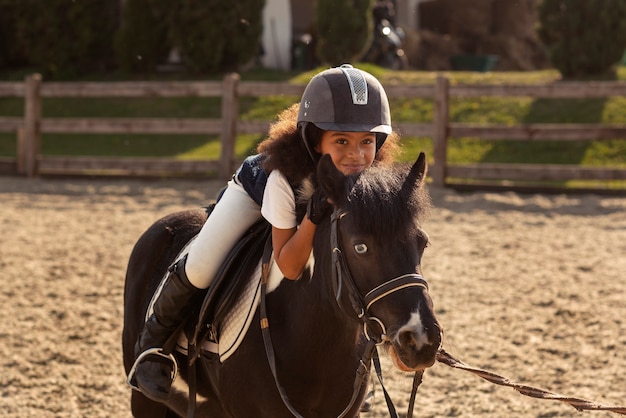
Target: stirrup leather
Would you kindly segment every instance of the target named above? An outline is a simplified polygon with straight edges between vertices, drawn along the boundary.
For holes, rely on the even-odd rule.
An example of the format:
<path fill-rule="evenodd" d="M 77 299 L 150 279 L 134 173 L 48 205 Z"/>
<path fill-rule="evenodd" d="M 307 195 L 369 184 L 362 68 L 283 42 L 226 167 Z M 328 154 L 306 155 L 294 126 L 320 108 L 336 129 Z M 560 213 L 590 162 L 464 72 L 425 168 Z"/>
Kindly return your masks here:
<path fill-rule="evenodd" d="M 172 363 L 173 367 L 172 368 L 171 379 L 172 383 L 178 375 L 178 365 L 173 353 L 167 354 L 164 353 L 162 348 L 150 348 L 141 353 L 137 358 L 134 363 L 128 375 L 127 380 L 127 384 L 134 390 L 140 391 L 140 389 L 136 383 L 135 375 L 137 366 L 149 355 L 156 355 L 160 357 L 164 358 L 168 360 Z"/>

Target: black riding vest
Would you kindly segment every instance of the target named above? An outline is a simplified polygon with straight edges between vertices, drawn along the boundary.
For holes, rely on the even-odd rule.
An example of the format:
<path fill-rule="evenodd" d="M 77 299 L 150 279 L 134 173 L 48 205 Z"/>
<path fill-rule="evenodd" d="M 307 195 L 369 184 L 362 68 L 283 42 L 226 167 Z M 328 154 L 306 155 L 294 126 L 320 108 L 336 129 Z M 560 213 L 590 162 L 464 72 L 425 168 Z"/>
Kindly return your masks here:
<path fill-rule="evenodd" d="M 266 156 L 262 154 L 256 154 L 246 158 L 233 176 L 233 180 L 244 188 L 251 198 L 260 206 L 262 206 L 263 196 L 267 181 L 268 173 L 263 169 L 262 164 Z M 298 223 L 301 221 L 306 211 L 306 204 L 298 204 L 296 198 L 296 211 Z M 294 192 L 294 196 L 298 196 L 294 185 L 290 183 L 291 188 Z"/>
<path fill-rule="evenodd" d="M 260 206 L 262 205 L 264 191 L 267 181 L 268 175 L 261 165 L 266 156 L 262 154 L 257 154 L 246 158 L 233 176 L 233 180 L 237 183 L 241 185 L 254 201 Z"/>

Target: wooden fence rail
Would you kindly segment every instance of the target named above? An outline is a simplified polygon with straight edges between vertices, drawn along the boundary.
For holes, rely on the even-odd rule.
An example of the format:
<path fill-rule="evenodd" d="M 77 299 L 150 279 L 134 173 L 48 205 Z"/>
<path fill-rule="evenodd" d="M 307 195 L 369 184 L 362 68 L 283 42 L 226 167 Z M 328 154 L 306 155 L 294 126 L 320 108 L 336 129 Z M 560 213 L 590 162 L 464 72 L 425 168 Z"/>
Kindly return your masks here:
<path fill-rule="evenodd" d="M 0 82 L 0 97 L 24 97 L 24 117 L 0 117 L 0 132 L 15 132 L 17 139 L 17 157 L 0 160 L 0 173 L 17 173 L 32 177 L 41 174 L 117 174 L 149 176 L 154 175 L 211 175 L 227 179 L 240 162 L 235 155 L 235 139 L 238 134 L 268 132 L 269 121 L 239 121 L 238 97 L 249 96 L 287 95 L 300 96 L 305 86 L 281 82 L 240 81 L 238 74 L 227 74 L 222 81 L 128 82 L 43 82 L 38 74 L 27 76 L 24 82 Z M 576 165 L 491 164 L 447 164 L 447 148 L 449 138 L 473 137 L 483 139 L 538 141 L 543 140 L 601 140 L 626 137 L 626 124 L 527 124 L 511 125 L 451 123 L 449 119 L 450 98 L 521 96 L 535 98 L 594 98 L 626 95 L 626 82 L 560 82 L 538 85 L 451 85 L 448 78 L 440 76 L 433 85 L 402 86 L 398 85 L 385 86 L 390 98 L 424 98 L 433 100 L 433 121 L 429 123 L 398 122 L 393 125 L 405 136 L 432 137 L 434 149 L 434 163 L 429 172 L 435 185 L 444 186 L 455 179 L 534 181 L 595 180 L 626 180 L 626 169 L 583 167 Z M 221 136 L 221 154 L 218 160 L 184 161 L 168 158 L 56 157 L 41 155 L 41 133 L 74 133 L 131 134 L 135 133 L 212 134 Z M 46 118 L 41 113 L 42 99 L 52 97 L 185 97 L 221 97 L 221 114 L 219 118 L 194 119 L 182 118 Z"/>
<path fill-rule="evenodd" d="M 603 140 L 617 138 L 626 138 L 626 124 L 523 124 L 507 126 L 502 125 L 453 123 L 447 122 L 445 138 L 440 142 L 435 138 L 435 161 L 446 161 L 447 138 L 476 137 L 480 139 L 515 140 L 535 141 L 540 140 L 574 141 L 583 140 Z M 450 165 L 445 163 L 433 177 L 434 184 L 445 185 L 448 178 L 484 180 L 539 181 L 595 180 L 626 180 L 626 169 L 583 167 L 578 165 L 546 164 L 497 164 L 491 163 Z M 561 98 L 573 98 L 582 99 L 626 96 L 626 82 L 562 82 L 540 85 L 466 85 L 448 86 L 447 79 L 439 79 L 437 83 L 442 83 L 441 89 L 449 89 L 448 94 L 441 95 L 446 101 L 451 97 L 467 98 L 491 96 L 502 97 Z"/>

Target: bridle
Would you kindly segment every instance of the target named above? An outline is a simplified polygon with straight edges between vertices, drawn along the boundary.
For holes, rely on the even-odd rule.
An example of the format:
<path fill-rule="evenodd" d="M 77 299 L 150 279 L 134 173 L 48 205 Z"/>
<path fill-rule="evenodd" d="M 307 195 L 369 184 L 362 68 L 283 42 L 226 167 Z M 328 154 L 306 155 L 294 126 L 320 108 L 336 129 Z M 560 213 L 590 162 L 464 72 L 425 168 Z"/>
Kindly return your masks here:
<path fill-rule="evenodd" d="M 339 243 L 339 221 L 349 213 L 336 209 L 331 216 L 331 227 L 330 236 L 332 256 L 332 283 L 336 301 L 338 305 L 345 314 L 352 317 L 345 309 L 342 302 L 342 292 L 345 285 L 353 314 L 363 323 L 365 336 L 370 340 L 374 340 L 378 344 L 382 343 L 386 337 L 386 328 L 384 324 L 379 318 L 370 315 L 369 310 L 374 303 L 402 289 L 413 287 L 421 287 L 428 290 L 428 285 L 421 275 L 414 273 L 405 274 L 391 279 L 369 291 L 363 297 L 356 285 L 346 261 Z M 373 335 L 367 329 L 378 328 L 380 332 Z"/>
<path fill-rule="evenodd" d="M 342 312 L 351 318 L 355 318 L 362 322 L 367 341 L 364 353 L 357 368 L 352 397 L 338 418 L 343 418 L 353 407 L 369 375 L 370 366 L 373 358 L 377 374 L 382 387 L 391 417 L 398 416 L 387 392 L 382 382 L 382 375 L 375 346 L 382 344 L 387 338 L 385 325 L 380 319 L 369 314 L 369 310 L 372 305 L 389 295 L 406 288 L 417 287 L 428 289 L 427 282 L 418 273 L 409 273 L 391 279 L 362 295 L 356 285 L 343 254 L 339 241 L 339 221 L 349 213 L 336 209 L 331 216 L 330 240 L 332 255 L 332 283 L 335 299 Z M 268 361 L 278 390 L 285 405 L 295 417 L 302 417 L 291 404 L 284 389 L 278 380 L 275 362 L 275 357 L 269 329 L 269 321 L 267 317 L 265 304 L 268 278 L 271 259 L 271 240 L 267 240 L 262 263 L 261 328 Z M 423 371 L 418 371 L 415 375 L 408 411 L 407 418 L 411 418 L 417 387 L 421 382 Z M 342 297 L 344 286 L 353 312 L 346 311 Z M 372 333 L 372 329 L 377 329 L 377 333 Z"/>

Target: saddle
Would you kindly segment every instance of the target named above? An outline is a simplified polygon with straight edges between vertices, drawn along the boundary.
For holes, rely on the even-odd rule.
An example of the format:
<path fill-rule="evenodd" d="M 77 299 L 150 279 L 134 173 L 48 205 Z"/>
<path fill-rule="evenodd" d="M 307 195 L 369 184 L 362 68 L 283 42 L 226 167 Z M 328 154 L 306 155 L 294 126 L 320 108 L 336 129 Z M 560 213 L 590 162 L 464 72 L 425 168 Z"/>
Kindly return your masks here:
<path fill-rule="evenodd" d="M 185 332 L 180 333 L 176 348 L 188 355 L 189 362 L 193 362 L 203 350 L 219 354 L 220 361 L 224 361 L 235 351 L 248 329 L 259 302 L 261 281 L 261 259 L 265 248 L 271 249 L 271 225 L 263 217 L 250 228 L 229 253 L 207 291 L 196 315 L 189 318 L 185 327 Z"/>

